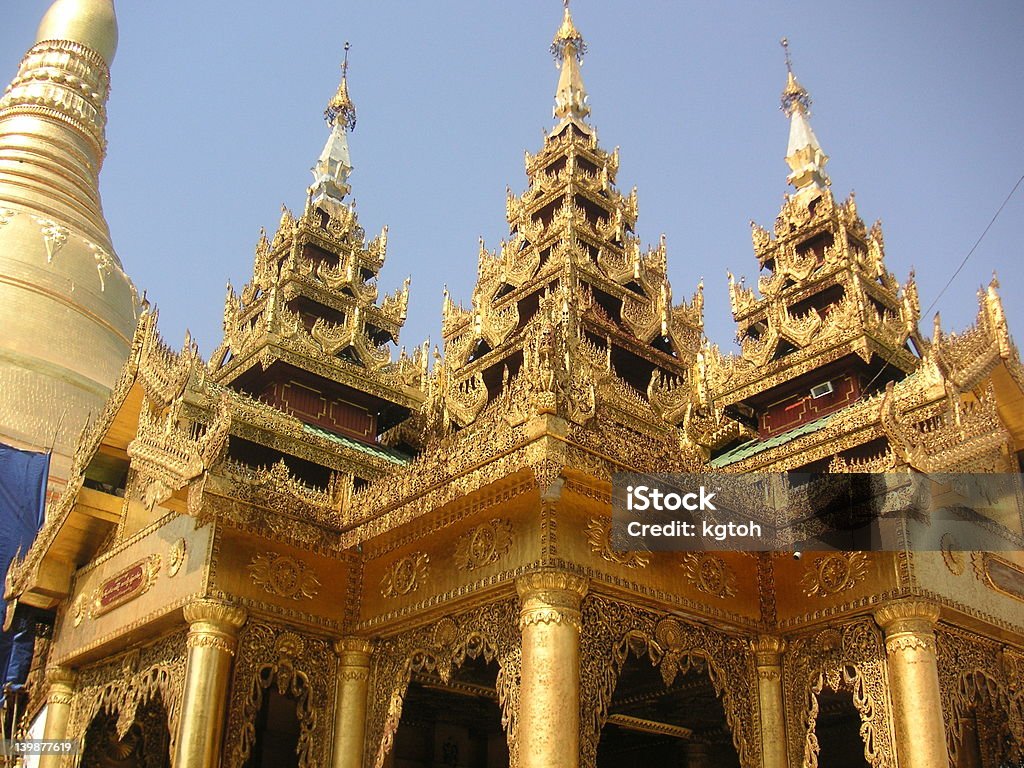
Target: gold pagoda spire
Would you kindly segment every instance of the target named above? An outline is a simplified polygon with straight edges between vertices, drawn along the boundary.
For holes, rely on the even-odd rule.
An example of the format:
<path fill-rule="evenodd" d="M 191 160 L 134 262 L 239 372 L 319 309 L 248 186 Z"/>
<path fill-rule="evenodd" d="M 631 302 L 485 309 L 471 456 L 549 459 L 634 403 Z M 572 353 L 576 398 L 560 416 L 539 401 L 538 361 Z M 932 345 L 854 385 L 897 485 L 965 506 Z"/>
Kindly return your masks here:
<path fill-rule="evenodd" d="M 328 103 L 324 113 L 325 119 L 330 127 L 338 124 L 342 125 L 349 131 L 354 131 L 356 124 L 356 108 L 350 97 L 347 84 L 348 60 L 349 51 L 352 46 L 347 41 L 344 46 L 344 57 L 342 65 L 342 77 L 336 93 Z"/>
<path fill-rule="evenodd" d="M 351 162 L 347 135 L 354 130 L 356 123 L 356 108 L 350 97 L 347 82 L 349 43 L 345 42 L 342 66 L 342 77 L 335 95 L 329 100 L 323 116 L 332 130 L 320 156 L 312 171 L 315 180 L 310 190 L 310 203 L 331 206 L 339 204 L 350 190 L 348 179 L 353 169 Z"/>
<path fill-rule="evenodd" d="M 63 481 L 78 434 L 90 414 L 100 412 L 127 356 L 136 321 L 136 291 L 116 255 L 102 209 L 98 182 L 106 148 L 106 106 L 110 83 L 110 65 L 119 39 L 113 0 L 55 0 L 43 18 L 35 42 L 0 99 L 0 326 L 5 330 L 0 339 L 0 442 L 54 449 L 53 476 Z"/>
<path fill-rule="evenodd" d="M 99 54 L 109 67 L 113 60 L 116 50 L 118 38 L 118 32 L 113 0 L 57 0 L 44 16 L 38 29 L 36 42 L 63 40 L 78 42 Z"/>
<path fill-rule="evenodd" d="M 828 161 L 828 157 L 823 151 L 809 123 L 811 99 L 809 94 L 796 78 L 793 71 L 787 38 L 782 38 L 781 43 L 785 52 L 787 72 L 787 82 L 781 97 L 781 108 L 790 120 L 790 129 L 786 160 L 792 171 L 786 180 L 800 191 L 807 189 L 820 189 L 830 185 L 830 180 L 824 169 Z"/>
<path fill-rule="evenodd" d="M 570 120 L 581 121 L 590 113 L 587 94 L 580 71 L 580 64 L 587 49 L 586 43 L 574 24 L 569 7 L 569 0 L 563 0 L 564 8 L 563 21 L 552 42 L 551 51 L 560 66 L 560 75 L 555 97 L 554 116 L 564 121 Z"/>

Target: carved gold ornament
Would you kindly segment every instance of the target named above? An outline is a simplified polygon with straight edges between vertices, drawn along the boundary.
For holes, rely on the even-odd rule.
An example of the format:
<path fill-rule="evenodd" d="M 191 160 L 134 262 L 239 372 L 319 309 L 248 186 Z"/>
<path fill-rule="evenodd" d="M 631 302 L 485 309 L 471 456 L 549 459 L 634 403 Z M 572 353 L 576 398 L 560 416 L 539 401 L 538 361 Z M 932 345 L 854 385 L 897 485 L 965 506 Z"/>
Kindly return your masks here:
<path fill-rule="evenodd" d="M 801 579 L 805 594 L 810 597 L 818 596 L 823 597 L 839 593 L 851 589 L 864 578 L 867 572 L 868 558 L 864 552 L 852 552 L 848 553 L 832 553 L 815 559 Z"/>
<path fill-rule="evenodd" d="M 389 598 L 407 595 L 417 590 L 426 578 L 428 570 L 429 558 L 426 553 L 417 552 L 399 560 L 389 567 L 381 582 L 381 595 Z"/>
<path fill-rule="evenodd" d="M 76 627 L 80 626 L 81 624 L 88 615 L 88 604 L 89 598 L 84 594 L 80 594 L 75 600 L 72 606 L 73 625 Z"/>
<path fill-rule="evenodd" d="M 294 600 L 311 599 L 317 595 L 321 584 L 315 573 L 302 562 L 293 557 L 270 551 L 254 555 L 249 565 L 249 572 L 252 582 L 270 594 Z"/>
<path fill-rule="evenodd" d="M 623 565 L 630 568 L 642 568 L 647 566 L 650 560 L 649 556 L 634 551 L 622 552 L 615 551 L 612 547 L 611 539 L 612 525 L 610 520 L 603 518 L 592 518 L 588 523 L 587 529 L 588 541 L 591 551 L 606 561 Z"/>
<path fill-rule="evenodd" d="M 168 557 L 167 574 L 169 578 L 174 577 L 179 571 L 184 563 L 187 552 L 185 538 L 180 538 L 172 544 L 168 552 Z"/>
<path fill-rule="evenodd" d="M 474 528 L 459 538 L 456 544 L 455 561 L 458 569 L 469 571 L 498 562 L 509 550 L 512 540 L 512 525 L 508 520 L 495 519 Z"/>
<path fill-rule="evenodd" d="M 721 598 L 731 597 L 736 594 L 736 576 L 725 561 L 719 556 L 708 553 L 684 553 L 683 558 L 683 569 L 691 585 L 700 591 Z"/>
<path fill-rule="evenodd" d="M 958 576 L 963 574 L 966 567 L 966 559 L 964 554 L 960 549 L 959 543 L 952 533 L 945 532 L 940 540 L 940 547 L 944 563 L 947 569 L 953 574 Z"/>

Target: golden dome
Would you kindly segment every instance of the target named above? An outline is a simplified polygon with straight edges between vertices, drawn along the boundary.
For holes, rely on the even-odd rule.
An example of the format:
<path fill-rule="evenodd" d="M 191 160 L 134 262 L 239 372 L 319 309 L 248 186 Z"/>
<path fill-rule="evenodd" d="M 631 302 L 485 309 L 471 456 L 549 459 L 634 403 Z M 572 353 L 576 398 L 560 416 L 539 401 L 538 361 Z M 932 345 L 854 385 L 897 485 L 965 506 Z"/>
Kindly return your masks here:
<path fill-rule="evenodd" d="M 117 42 L 116 24 L 111 0 L 56 0 L 39 27 L 39 41 L 29 50 L 0 102 L 0 328 L 0 441 L 25 447 L 54 448 L 51 475 L 64 480 L 77 436 L 89 417 L 99 414 L 126 358 L 136 322 L 137 304 L 135 289 L 114 252 L 100 202 L 98 177 L 105 150 L 106 101 L 109 90 L 109 63 Z"/>
<path fill-rule="evenodd" d="M 67 40 L 77 42 L 99 53 L 109 66 L 113 60 L 116 50 L 118 38 L 118 31 L 113 0 L 57 0 L 46 13 L 38 29 L 36 41 Z"/>

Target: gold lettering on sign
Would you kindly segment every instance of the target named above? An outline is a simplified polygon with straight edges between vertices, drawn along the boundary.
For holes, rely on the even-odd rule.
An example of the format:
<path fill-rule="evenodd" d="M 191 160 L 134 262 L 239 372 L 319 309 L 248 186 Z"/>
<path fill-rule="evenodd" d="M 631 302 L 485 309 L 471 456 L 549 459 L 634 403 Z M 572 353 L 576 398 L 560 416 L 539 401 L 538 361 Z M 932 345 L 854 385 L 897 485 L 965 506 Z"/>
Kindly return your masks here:
<path fill-rule="evenodd" d="M 159 555 L 152 555 L 131 565 L 101 584 L 95 592 L 90 613 L 91 618 L 99 617 L 147 592 L 155 581 L 161 566 L 161 559 Z"/>

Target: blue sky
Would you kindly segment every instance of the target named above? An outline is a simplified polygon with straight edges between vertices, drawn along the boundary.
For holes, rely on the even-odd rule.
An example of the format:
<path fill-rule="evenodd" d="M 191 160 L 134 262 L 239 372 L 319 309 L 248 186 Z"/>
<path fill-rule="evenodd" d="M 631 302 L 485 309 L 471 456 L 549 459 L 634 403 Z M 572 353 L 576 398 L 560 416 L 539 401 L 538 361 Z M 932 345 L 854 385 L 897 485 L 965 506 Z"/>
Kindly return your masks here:
<path fill-rule="evenodd" d="M 547 49 L 562 14 L 558 0 L 515 2 L 299 2 L 178 0 L 165 3 L 119 1 L 120 42 L 112 73 L 108 156 L 100 185 L 116 248 L 129 274 L 160 308 L 162 332 L 176 346 L 189 326 L 206 356 L 219 341 L 224 284 L 246 282 L 260 225 L 273 232 L 283 203 L 300 210 L 312 167 L 327 135 L 321 111 L 337 85 L 343 43 L 352 42 L 350 84 L 360 120 L 352 140 L 354 194 L 363 227 L 372 234 L 389 224 L 389 256 L 380 283 L 383 293 L 412 275 L 410 313 L 401 341 L 412 347 L 428 335 L 437 343 L 442 285 L 468 303 L 474 280 L 479 235 L 493 248 L 505 234 L 505 187 L 524 188 L 523 150 L 537 151 L 549 125 L 557 72 Z M 674 296 L 680 301 L 705 277 L 707 336 L 730 348 L 735 330 L 729 312 L 725 270 L 756 277 L 748 221 L 771 227 L 785 191 L 787 123 L 777 104 L 786 74 L 779 39 L 788 35 L 797 75 L 814 97 L 812 124 L 831 161 L 828 168 L 838 197 L 854 190 L 866 223 L 883 219 L 889 268 L 902 280 L 916 266 L 923 308 L 930 305 L 1024 170 L 1024 3 L 634 2 L 575 0 L 573 14 L 590 47 L 582 68 L 600 141 L 607 150 L 621 146 L 620 187 L 639 187 L 639 235 L 652 245 L 665 232 Z M 1021 187 L 955 282 L 937 303 L 947 329 L 960 330 L 974 321 L 977 288 L 998 271 L 1011 328 L 1024 340 L 1023 191 Z M 48 0 L 14 0 L 0 24 L 0 80 L 9 81 L 33 37 Z"/>

